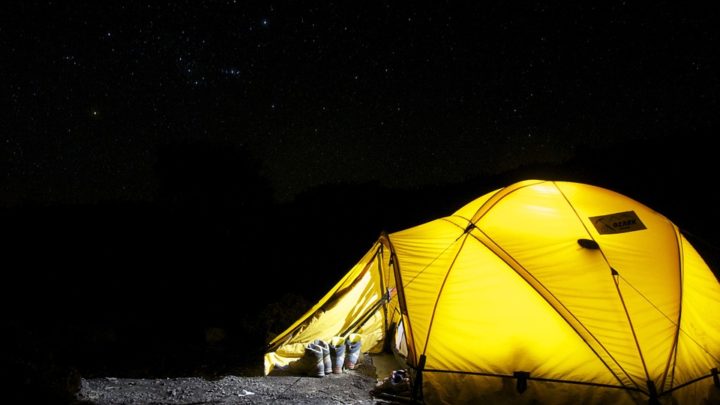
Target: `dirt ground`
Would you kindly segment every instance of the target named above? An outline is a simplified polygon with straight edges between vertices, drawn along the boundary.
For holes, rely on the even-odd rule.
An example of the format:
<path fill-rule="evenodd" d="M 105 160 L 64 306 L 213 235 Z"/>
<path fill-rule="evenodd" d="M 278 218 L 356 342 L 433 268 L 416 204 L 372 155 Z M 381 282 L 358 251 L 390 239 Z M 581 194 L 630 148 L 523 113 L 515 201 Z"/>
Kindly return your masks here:
<path fill-rule="evenodd" d="M 135 404 L 171 404 L 176 405 L 207 404 L 298 404 L 302 405 L 333 404 L 355 404 L 359 405 L 388 404 L 393 402 L 372 396 L 371 392 L 382 379 L 378 377 L 378 371 L 371 359 L 368 359 L 354 370 L 346 370 L 341 374 L 331 374 L 321 378 L 289 375 L 285 376 L 227 376 L 213 380 L 194 377 L 185 378 L 137 379 L 107 377 L 91 379 L 82 379 L 81 388 L 77 396 L 78 402 L 88 404 L 104 405 Z"/>

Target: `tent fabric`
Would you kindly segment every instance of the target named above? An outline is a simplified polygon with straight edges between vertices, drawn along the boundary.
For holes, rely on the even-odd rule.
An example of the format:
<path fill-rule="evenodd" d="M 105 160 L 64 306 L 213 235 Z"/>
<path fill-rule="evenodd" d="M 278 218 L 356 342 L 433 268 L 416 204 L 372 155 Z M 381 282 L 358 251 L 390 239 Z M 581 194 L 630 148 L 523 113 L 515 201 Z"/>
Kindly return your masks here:
<path fill-rule="evenodd" d="M 392 305 L 378 305 L 389 290 L 394 289 L 394 279 L 391 274 L 380 272 L 381 268 L 386 268 L 388 264 L 382 265 L 382 243 L 376 243 L 352 269 L 317 303 L 284 332 L 273 339 L 269 344 L 270 351 L 264 357 L 264 371 L 267 376 L 275 367 L 283 367 L 303 356 L 306 344 L 317 339 L 328 341 L 335 336 L 344 336 L 352 332 L 360 334 L 362 339 L 361 352 L 380 352 L 385 334 L 385 313 L 393 309 Z"/>
<path fill-rule="evenodd" d="M 714 274 L 672 221 L 645 205 L 616 192 L 587 184 L 557 181 L 527 180 L 496 190 L 466 204 L 451 215 L 381 237 L 364 256 L 318 304 L 271 343 L 265 358 L 266 373 L 301 356 L 303 343 L 344 333 L 360 332 L 364 338 L 363 351 L 378 351 L 394 326 L 402 320 L 408 365 L 416 371 L 414 381 L 427 403 L 455 403 L 485 401 L 496 403 L 550 402 L 550 398 L 569 403 L 694 403 L 717 400 L 720 396 L 713 374 L 720 366 L 720 285 Z"/>

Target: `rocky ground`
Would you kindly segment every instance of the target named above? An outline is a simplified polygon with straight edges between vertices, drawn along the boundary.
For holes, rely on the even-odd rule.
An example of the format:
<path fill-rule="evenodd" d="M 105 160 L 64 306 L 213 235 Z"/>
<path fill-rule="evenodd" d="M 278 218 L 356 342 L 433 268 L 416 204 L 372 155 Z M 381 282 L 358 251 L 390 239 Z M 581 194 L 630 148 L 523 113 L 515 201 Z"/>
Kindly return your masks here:
<path fill-rule="evenodd" d="M 371 391 L 379 384 L 375 368 L 369 361 L 353 370 L 346 370 L 341 374 L 331 374 L 321 378 L 289 375 L 283 376 L 227 376 L 212 380 L 195 377 L 185 378 L 141 379 L 107 377 L 90 379 L 82 379 L 80 390 L 77 397 L 79 403 L 100 405 L 139 404 L 171 404 L 175 405 L 206 404 L 298 404 L 302 405 L 335 404 L 351 404 L 364 405 L 393 403 L 393 401 L 372 395 Z"/>

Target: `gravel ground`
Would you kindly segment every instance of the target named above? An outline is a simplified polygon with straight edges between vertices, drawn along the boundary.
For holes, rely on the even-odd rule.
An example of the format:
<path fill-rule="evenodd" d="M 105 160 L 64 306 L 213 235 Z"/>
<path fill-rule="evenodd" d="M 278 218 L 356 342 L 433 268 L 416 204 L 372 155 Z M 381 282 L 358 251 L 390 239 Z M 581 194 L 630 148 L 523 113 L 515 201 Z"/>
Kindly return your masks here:
<path fill-rule="evenodd" d="M 369 365 L 351 370 L 347 370 L 342 374 L 331 374 L 321 378 L 300 376 L 227 376 L 214 380 L 192 377 L 188 378 L 138 379 L 108 377 L 91 379 L 82 379 L 78 401 L 99 405 L 136 404 L 296 404 L 304 405 L 316 404 L 350 404 L 367 405 L 387 402 L 373 397 L 370 392 L 377 384 L 374 367 Z"/>

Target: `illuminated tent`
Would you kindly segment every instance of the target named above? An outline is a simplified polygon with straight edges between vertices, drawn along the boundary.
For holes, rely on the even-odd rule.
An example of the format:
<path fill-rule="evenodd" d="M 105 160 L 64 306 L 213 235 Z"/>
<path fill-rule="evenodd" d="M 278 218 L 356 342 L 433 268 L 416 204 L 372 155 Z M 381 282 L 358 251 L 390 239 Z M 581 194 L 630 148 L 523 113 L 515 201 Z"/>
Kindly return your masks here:
<path fill-rule="evenodd" d="M 467 204 L 452 215 L 381 237 L 354 267 L 314 307 L 270 343 L 265 358 L 265 374 L 302 356 L 305 343 L 357 331 L 362 335 L 364 352 L 380 352 L 387 341 L 412 371 L 414 395 L 428 403 L 672 403 L 716 403 L 720 397 L 720 284 L 705 262 L 670 220 L 635 200 L 603 188 L 571 182 L 528 180 L 491 192 Z"/>

